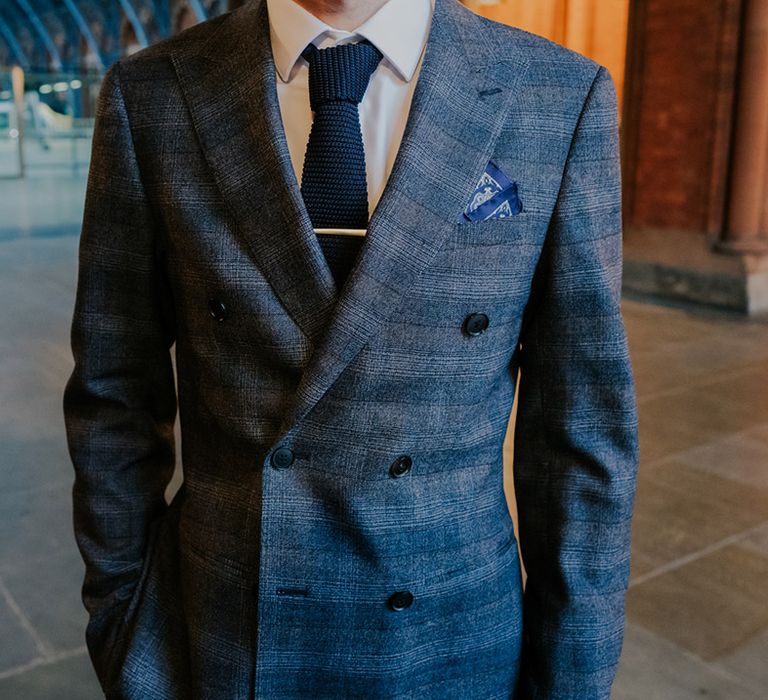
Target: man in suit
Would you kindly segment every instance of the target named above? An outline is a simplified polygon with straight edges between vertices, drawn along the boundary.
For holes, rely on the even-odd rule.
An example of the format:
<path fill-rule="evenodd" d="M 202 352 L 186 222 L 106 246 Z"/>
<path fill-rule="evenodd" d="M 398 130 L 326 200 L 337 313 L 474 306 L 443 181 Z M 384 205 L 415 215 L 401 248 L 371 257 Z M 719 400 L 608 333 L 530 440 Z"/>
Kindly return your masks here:
<path fill-rule="evenodd" d="M 74 468 L 74 531 L 87 568 L 82 595 L 90 616 L 86 634 L 90 655 L 108 698 L 383 698 L 587 700 L 608 698 L 622 644 L 638 445 L 634 385 L 620 308 L 621 210 L 615 90 L 605 67 L 543 39 L 473 14 L 456 0 L 325 1 L 247 0 L 244 5 L 118 61 L 108 69 L 99 97 L 81 240 L 72 340 L 75 366 L 64 393 L 65 424 Z M 502 447 L 516 390 L 518 399 L 513 468 L 520 532 L 515 533 L 503 490 Z M 184 481 L 168 506 L 163 496 L 175 464 L 174 423 L 178 406 Z M 523 589 L 518 537 L 527 579 Z"/>

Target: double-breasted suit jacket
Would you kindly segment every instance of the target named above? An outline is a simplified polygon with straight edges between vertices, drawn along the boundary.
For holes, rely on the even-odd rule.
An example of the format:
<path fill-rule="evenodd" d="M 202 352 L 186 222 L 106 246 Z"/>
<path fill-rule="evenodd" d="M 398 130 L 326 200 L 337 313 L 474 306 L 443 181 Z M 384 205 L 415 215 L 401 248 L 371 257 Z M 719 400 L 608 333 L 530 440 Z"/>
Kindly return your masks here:
<path fill-rule="evenodd" d="M 621 220 L 616 97 L 607 69 L 546 40 L 473 14 L 456 0 L 438 0 L 400 151 L 347 284 L 337 290 L 303 204 L 281 125 L 265 0 L 249 0 L 242 6 L 115 62 L 107 71 L 99 96 L 79 252 L 79 270 L 71 339 L 75 365 L 64 391 L 63 409 L 73 465 L 75 532 L 87 568 L 82 595 L 91 618 L 85 635 L 94 665 L 109 698 L 172 698 L 468 698 L 607 699 L 622 644 L 631 516 L 638 454 L 634 384 L 620 308 Z M 507 218 L 459 222 L 479 178 L 490 160 L 516 183 L 523 210 Z M 502 447 L 516 391 L 520 392 L 514 440 L 514 477 L 520 529 L 515 532 L 502 486 Z M 163 498 L 175 461 L 174 423 L 178 410 L 184 482 L 168 506 Z M 518 539 L 527 576 L 523 591 Z"/>

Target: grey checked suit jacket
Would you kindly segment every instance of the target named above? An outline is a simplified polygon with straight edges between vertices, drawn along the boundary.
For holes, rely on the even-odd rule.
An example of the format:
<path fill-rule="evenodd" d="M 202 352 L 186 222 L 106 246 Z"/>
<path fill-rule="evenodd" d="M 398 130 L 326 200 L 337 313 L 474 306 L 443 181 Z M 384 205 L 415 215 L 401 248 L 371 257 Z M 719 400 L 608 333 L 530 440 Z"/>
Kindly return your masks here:
<path fill-rule="evenodd" d="M 109 68 L 100 91 L 79 252 L 79 271 L 71 338 L 75 365 L 62 399 L 74 476 L 75 535 L 87 567 L 82 596 L 91 617 L 85 637 L 106 695 L 115 698 L 247 698 L 607 699 L 622 645 L 638 446 L 634 385 L 620 309 L 621 221 L 616 96 L 606 68 L 541 38 L 477 16 L 454 0 L 438 0 L 401 148 L 348 284 L 337 291 L 300 196 L 280 118 L 264 0 L 253 1 L 118 61 Z M 508 218 L 462 224 L 456 222 L 490 159 L 517 183 L 524 211 Z M 514 480 L 519 516 L 516 534 L 502 488 L 502 446 L 519 377 L 519 407 L 514 440 Z M 173 426 L 178 409 L 184 484 L 168 506 L 163 498 L 175 457 Z M 489 327 L 477 336 L 464 332 L 463 322 L 471 313 L 486 313 Z M 523 592 L 518 539 L 528 578 Z"/>

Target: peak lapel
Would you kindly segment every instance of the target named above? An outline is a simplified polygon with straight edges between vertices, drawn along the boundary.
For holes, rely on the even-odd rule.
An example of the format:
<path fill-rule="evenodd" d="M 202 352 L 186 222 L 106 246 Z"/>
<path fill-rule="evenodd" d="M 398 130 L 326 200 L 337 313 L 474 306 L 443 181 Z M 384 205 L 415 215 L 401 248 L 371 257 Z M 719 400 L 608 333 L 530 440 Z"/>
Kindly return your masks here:
<path fill-rule="evenodd" d="M 248 0 L 245 4 L 224 16 L 202 46 L 191 42 L 172 53 L 172 58 L 200 143 L 219 189 L 256 262 L 289 314 L 313 344 L 324 329 L 336 298 L 337 290 L 306 211 L 291 161 L 277 97 L 275 67 L 272 55 L 266 1 Z"/>
<path fill-rule="evenodd" d="M 330 318 L 306 367 L 291 404 L 283 419 L 279 438 L 309 412 L 387 318 L 394 313 L 418 274 L 429 265 L 466 204 L 492 153 L 528 63 L 518 48 L 500 40 L 498 32 L 490 31 L 476 15 L 455 0 L 436 0 L 429 36 L 401 144 L 385 188 L 370 221 L 358 258 L 330 313 Z"/>

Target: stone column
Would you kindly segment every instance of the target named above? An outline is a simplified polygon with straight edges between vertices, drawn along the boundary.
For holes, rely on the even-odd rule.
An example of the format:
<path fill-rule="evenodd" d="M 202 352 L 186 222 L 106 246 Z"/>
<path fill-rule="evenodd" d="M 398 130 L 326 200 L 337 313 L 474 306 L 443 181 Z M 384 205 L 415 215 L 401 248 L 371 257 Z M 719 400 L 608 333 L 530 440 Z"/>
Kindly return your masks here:
<path fill-rule="evenodd" d="M 626 85 L 622 129 L 625 222 L 623 283 L 625 292 L 642 297 L 671 299 L 728 308 L 752 315 L 768 314 L 768 248 L 761 245 L 766 235 L 766 201 L 768 186 L 768 0 L 633 0 L 631 8 Z"/>
<path fill-rule="evenodd" d="M 728 215 L 722 238 L 715 247 L 718 251 L 734 253 L 760 253 L 768 251 L 768 0 L 746 0 L 742 38 L 738 84 L 738 96 L 736 112 Z"/>

